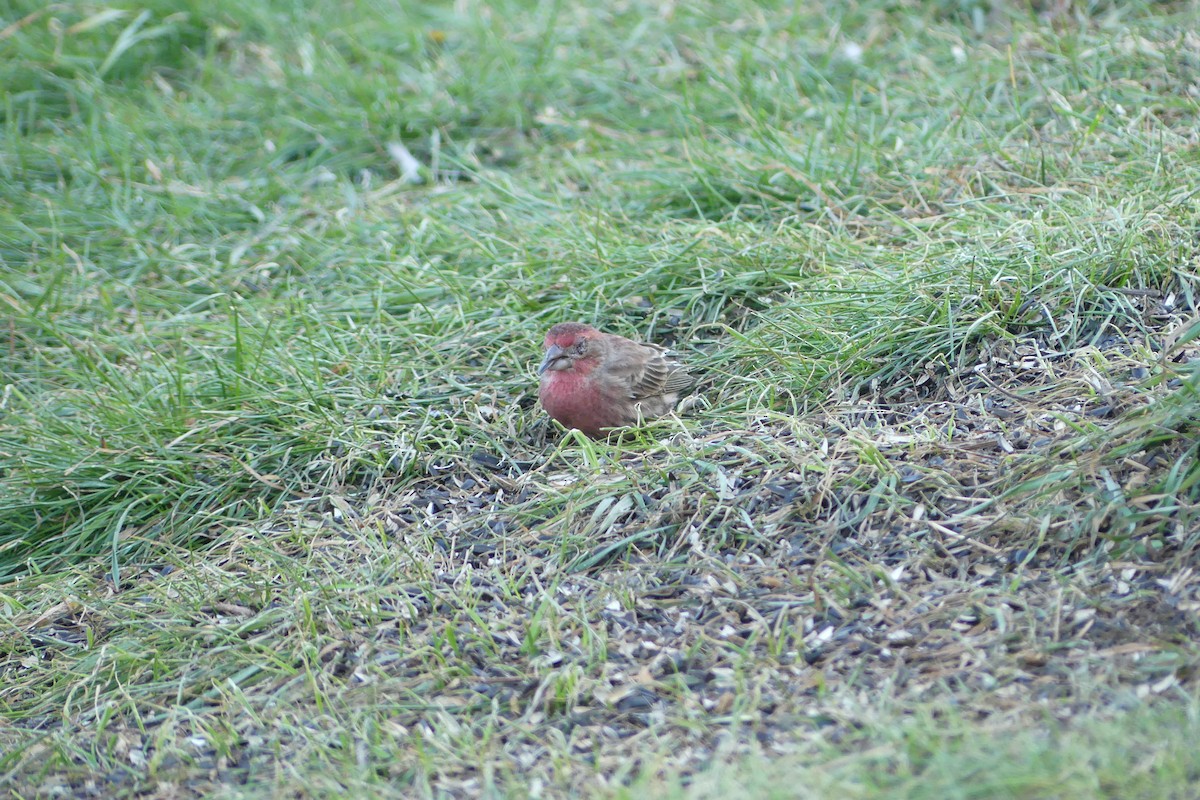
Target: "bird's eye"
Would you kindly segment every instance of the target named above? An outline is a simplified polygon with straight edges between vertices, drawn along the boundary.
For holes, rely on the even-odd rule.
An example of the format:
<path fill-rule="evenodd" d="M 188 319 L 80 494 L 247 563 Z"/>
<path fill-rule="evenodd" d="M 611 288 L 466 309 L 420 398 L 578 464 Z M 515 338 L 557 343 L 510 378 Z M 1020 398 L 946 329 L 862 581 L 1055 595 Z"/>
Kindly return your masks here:
<path fill-rule="evenodd" d="M 586 343 L 584 340 L 580 340 L 575 343 L 573 350 L 577 353 L 581 354 L 585 351 L 586 347 Z"/>

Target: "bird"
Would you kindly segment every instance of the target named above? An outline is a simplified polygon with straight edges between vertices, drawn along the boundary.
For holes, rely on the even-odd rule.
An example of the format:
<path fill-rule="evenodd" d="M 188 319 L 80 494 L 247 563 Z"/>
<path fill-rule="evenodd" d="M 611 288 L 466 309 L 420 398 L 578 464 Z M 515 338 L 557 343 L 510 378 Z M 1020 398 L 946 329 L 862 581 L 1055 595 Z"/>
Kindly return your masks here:
<path fill-rule="evenodd" d="M 540 381 L 539 400 L 549 416 L 567 428 L 577 429 L 595 439 L 605 438 L 615 429 L 637 425 L 642 421 L 663 416 L 674 408 L 681 392 L 694 382 L 685 367 L 673 358 L 665 348 L 655 344 L 637 342 L 615 334 L 604 333 L 585 323 L 564 322 L 552 326 L 544 338 L 544 357 L 537 370 Z"/>

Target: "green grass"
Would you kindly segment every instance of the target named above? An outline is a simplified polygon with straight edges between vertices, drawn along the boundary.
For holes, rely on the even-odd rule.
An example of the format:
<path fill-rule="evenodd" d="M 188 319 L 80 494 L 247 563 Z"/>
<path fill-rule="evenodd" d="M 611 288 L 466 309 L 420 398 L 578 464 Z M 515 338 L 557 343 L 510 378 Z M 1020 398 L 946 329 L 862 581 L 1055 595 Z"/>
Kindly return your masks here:
<path fill-rule="evenodd" d="M 1195 698 L 1181 710 L 1138 710 L 1113 719 L 1091 719 L 1083 726 L 1064 732 L 1052 719 L 1040 730 L 1000 732 L 956 718 L 952 710 L 938 708 L 938 714 L 907 720 L 881 719 L 881 729 L 857 737 L 858 751 L 816 747 L 800 756 L 790 755 L 774 759 L 748 758 L 697 776 L 686 789 L 678 781 L 649 780 L 617 795 L 622 797 L 759 798 L 820 798 L 832 796 L 863 798 L 1194 798 L 1197 764 L 1185 737 L 1196 734 Z"/>
<path fill-rule="evenodd" d="M 21 796 L 84 790 L 112 796 L 297 794 L 323 796 L 606 794 L 756 779 L 768 796 L 809 781 L 864 796 L 1047 796 L 1146 796 L 1145 774 L 1186 797 L 1184 759 L 1153 731 L 1193 729 L 1197 664 L 1200 333 L 1195 231 L 1200 220 L 1200 50 L 1190 3 L 728 3 L 90 2 L 51 4 L 17 1 L 0 12 L 0 776 Z M 545 328 L 569 318 L 676 347 L 698 375 L 697 407 L 612 443 L 593 443 L 555 430 L 536 407 L 533 369 Z M 394 156 L 399 142 L 420 164 L 415 179 Z M 1130 765 L 1087 777 L 1074 763 Z"/>

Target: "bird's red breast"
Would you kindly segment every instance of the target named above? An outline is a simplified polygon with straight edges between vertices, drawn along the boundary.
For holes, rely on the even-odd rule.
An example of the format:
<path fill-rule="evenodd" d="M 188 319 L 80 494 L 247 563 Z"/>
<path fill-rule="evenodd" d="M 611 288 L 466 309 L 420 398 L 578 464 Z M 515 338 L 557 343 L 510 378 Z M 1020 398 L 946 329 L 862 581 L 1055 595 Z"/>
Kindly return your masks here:
<path fill-rule="evenodd" d="M 548 373 L 539 388 L 539 399 L 543 407 L 550 416 L 568 428 L 576 428 L 593 437 L 605 436 L 604 428 L 618 427 L 627 423 L 619 413 L 619 407 L 615 405 L 594 386 L 587 375 L 595 365 L 590 365 L 585 371 L 580 363 L 576 368 Z"/>

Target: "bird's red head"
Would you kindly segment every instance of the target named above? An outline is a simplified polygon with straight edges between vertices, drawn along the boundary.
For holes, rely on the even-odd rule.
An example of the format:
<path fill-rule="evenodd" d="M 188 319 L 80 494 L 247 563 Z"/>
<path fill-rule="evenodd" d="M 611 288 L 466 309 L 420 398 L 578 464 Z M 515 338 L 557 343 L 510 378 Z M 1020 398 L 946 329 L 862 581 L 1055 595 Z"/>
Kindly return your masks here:
<path fill-rule="evenodd" d="M 597 334 L 596 329 L 587 324 L 572 322 L 555 324 L 548 332 L 545 338 L 544 347 L 548 348 L 555 345 L 565 350 L 571 349 L 580 339 L 586 340 Z"/>
<path fill-rule="evenodd" d="M 601 334 L 591 326 L 580 323 L 561 323 L 552 327 L 544 339 L 545 357 L 538 369 L 539 375 L 573 369 L 577 374 L 586 374 L 595 366 L 598 344 Z"/>

